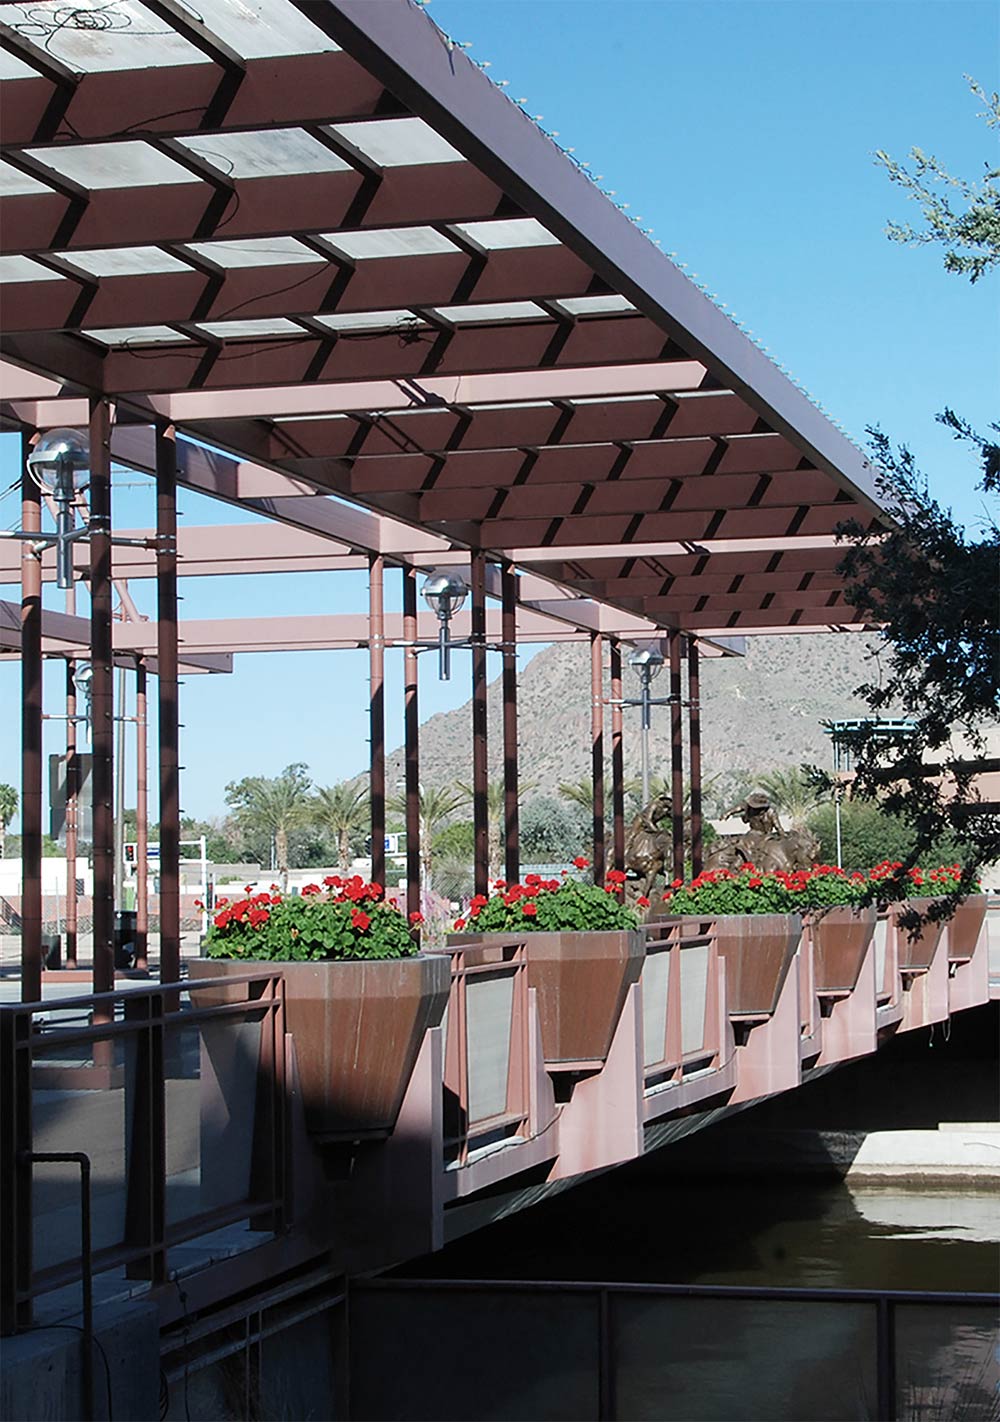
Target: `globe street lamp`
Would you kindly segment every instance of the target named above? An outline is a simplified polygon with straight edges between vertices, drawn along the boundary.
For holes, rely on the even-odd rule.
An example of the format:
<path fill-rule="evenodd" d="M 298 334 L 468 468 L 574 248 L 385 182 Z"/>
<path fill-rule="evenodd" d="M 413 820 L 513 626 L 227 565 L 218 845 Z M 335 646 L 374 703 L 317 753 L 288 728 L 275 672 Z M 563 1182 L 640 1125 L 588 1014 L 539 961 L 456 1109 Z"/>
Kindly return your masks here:
<path fill-rule="evenodd" d="M 450 622 L 452 617 L 461 610 L 468 593 L 468 586 L 462 577 L 456 572 L 449 570 L 430 574 L 423 586 L 422 593 L 428 606 L 439 618 L 438 646 L 439 650 L 439 680 L 450 681 L 450 650 L 454 644 L 450 635 Z"/>
<path fill-rule="evenodd" d="M 44 433 L 32 448 L 27 458 L 28 472 L 42 491 L 52 496 L 56 506 L 56 533 L 54 541 L 56 552 L 57 587 L 64 590 L 71 588 L 73 580 L 72 545 L 76 539 L 87 535 L 86 526 L 76 531 L 73 506 L 76 495 L 86 484 L 90 458 L 88 441 L 80 432 L 70 429 L 56 429 Z"/>
<path fill-rule="evenodd" d="M 640 698 L 623 700 L 622 705 L 639 705 L 641 709 L 641 770 L 643 807 L 649 803 L 649 732 L 651 723 L 650 706 L 669 704 L 670 698 L 653 699 L 651 695 L 651 684 L 664 666 L 664 657 L 655 641 L 643 647 L 637 647 L 628 655 L 628 662 L 640 678 Z"/>

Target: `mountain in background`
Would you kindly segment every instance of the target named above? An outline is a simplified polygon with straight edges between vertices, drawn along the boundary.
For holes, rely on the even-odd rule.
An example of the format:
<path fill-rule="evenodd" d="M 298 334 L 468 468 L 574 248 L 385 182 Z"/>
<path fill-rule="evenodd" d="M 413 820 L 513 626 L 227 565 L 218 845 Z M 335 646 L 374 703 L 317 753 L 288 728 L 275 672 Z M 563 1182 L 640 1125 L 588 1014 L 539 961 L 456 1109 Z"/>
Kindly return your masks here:
<path fill-rule="evenodd" d="M 877 681 L 876 638 L 862 634 L 823 634 L 748 637 L 745 658 L 701 658 L 702 750 L 707 809 L 717 814 L 711 803 L 739 792 L 763 771 L 808 762 L 830 767 L 831 745 L 819 722 L 866 715 L 866 705 L 854 692 L 863 681 Z M 521 782 L 535 782 L 531 794 L 555 793 L 560 782 L 575 782 L 590 774 L 590 662 L 589 643 L 554 644 L 534 656 L 521 673 L 519 684 L 519 742 Z M 420 729 L 420 771 L 423 784 L 440 785 L 472 779 L 471 703 L 433 717 Z M 670 753 L 669 707 L 653 707 L 649 765 L 654 775 L 669 775 Z M 502 776 L 501 681 L 497 678 L 488 688 L 490 777 Z M 640 762 L 639 709 L 625 708 L 625 776 L 638 777 Z M 403 776 L 402 749 L 388 757 L 387 780 L 390 786 Z M 667 695 L 669 678 L 666 667 L 653 684 L 653 697 Z M 638 677 L 625 667 L 624 695 L 638 695 Z M 610 774 L 610 707 L 605 710 L 605 753 Z"/>

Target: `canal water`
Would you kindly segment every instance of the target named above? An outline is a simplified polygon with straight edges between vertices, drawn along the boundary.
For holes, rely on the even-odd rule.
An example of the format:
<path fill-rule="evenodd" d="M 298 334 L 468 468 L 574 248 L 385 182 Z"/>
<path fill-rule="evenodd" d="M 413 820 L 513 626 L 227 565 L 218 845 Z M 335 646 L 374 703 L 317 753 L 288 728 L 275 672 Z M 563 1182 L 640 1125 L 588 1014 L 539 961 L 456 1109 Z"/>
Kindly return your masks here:
<path fill-rule="evenodd" d="M 679 1284 L 993 1294 L 986 1306 L 901 1305 L 896 1311 L 897 1417 L 925 1422 L 1000 1422 L 1000 1202 L 995 1191 L 928 1188 L 850 1188 L 837 1178 L 674 1175 L 669 1150 L 576 1187 L 461 1240 L 399 1272 L 426 1279 L 560 1281 L 634 1285 Z M 673 1298 L 639 1290 L 612 1297 L 616 1417 L 633 1419 L 736 1419 L 875 1418 L 878 1414 L 875 1313 L 871 1305 L 820 1301 L 805 1303 Z M 553 1315 L 564 1301 L 548 1295 Z M 500 1311 L 511 1304 L 497 1296 Z"/>
<path fill-rule="evenodd" d="M 1000 1200 L 995 1190 L 964 1191 L 925 1187 L 849 1187 L 841 1181 L 808 1177 L 734 1178 L 687 1176 L 672 1180 L 655 1156 L 651 1162 L 617 1169 L 456 1242 L 405 1271 L 425 1277 L 484 1278 L 809 1287 L 929 1291 L 994 1292 L 1000 1288 Z"/>

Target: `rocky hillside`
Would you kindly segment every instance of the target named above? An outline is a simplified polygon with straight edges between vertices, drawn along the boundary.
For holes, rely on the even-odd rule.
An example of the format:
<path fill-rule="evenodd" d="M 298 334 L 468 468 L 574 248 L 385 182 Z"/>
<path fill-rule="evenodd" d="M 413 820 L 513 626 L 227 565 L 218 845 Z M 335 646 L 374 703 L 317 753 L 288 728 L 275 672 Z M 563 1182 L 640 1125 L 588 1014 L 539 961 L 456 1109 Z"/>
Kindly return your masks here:
<path fill-rule="evenodd" d="M 762 770 L 808 762 L 830 765 L 830 748 L 819 722 L 865 715 L 865 705 L 853 692 L 862 681 L 877 679 L 877 668 L 870 655 L 876 639 L 848 634 L 750 637 L 745 658 L 702 658 L 702 738 L 705 781 L 715 778 L 715 793 L 723 798 Z M 554 645 L 534 656 L 521 673 L 519 700 L 521 773 L 524 780 L 536 782 L 536 793 L 553 792 L 560 782 L 581 780 L 590 770 L 589 646 L 580 643 Z M 429 785 L 471 780 L 471 706 L 434 717 L 421 727 L 421 779 Z M 650 763 L 654 774 L 669 773 L 669 709 L 654 706 Z M 490 776 L 502 775 L 499 678 L 489 688 Z M 627 776 L 639 775 L 639 711 L 625 709 L 625 761 Z M 397 750 L 391 757 L 387 777 L 390 784 L 402 774 L 402 752 Z M 637 678 L 625 669 L 626 696 L 637 694 Z M 654 685 L 654 696 L 667 694 L 666 669 Z M 606 712 L 606 731 L 610 734 L 610 712 Z"/>

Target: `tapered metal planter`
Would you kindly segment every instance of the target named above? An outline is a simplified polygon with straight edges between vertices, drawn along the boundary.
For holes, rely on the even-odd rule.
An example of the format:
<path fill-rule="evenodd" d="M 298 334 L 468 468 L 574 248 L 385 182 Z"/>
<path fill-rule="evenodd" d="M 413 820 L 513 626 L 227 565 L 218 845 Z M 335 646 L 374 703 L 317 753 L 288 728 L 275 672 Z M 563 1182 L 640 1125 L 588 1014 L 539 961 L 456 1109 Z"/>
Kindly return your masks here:
<path fill-rule="evenodd" d="M 945 925 L 943 921 L 930 921 L 923 923 L 916 933 L 900 924 L 899 920 L 909 910 L 924 916 L 934 900 L 930 898 L 911 898 L 904 901 L 891 904 L 889 908 L 891 930 L 895 934 L 898 966 L 901 971 L 926 971 L 931 967 Z"/>
<path fill-rule="evenodd" d="M 965 963 L 972 957 L 981 933 L 987 910 L 987 896 L 983 894 L 969 896 L 957 908 L 947 925 L 948 935 L 948 956 L 950 962 Z"/>
<path fill-rule="evenodd" d="M 799 915 L 771 914 L 722 915 L 714 920 L 719 954 L 726 962 L 726 993 L 729 1014 L 745 1016 L 771 1015 L 774 1011 L 801 937 L 802 921 Z"/>
<path fill-rule="evenodd" d="M 856 986 L 864 960 L 875 931 L 878 910 L 873 906 L 864 907 L 839 906 L 812 911 L 807 916 L 807 928 L 813 943 L 816 992 L 851 992 Z"/>
<path fill-rule="evenodd" d="M 328 1141 L 384 1137 L 392 1132 L 426 1031 L 440 1024 L 450 989 L 450 966 L 446 958 L 429 955 L 411 958 L 359 961 L 269 962 L 265 965 L 284 974 L 287 1029 L 293 1037 L 306 1123 L 310 1132 Z M 244 975 L 257 965 L 244 960 L 200 959 L 189 962 L 189 974 L 192 979 Z M 225 1001 L 225 988 L 218 989 L 219 999 Z"/>
<path fill-rule="evenodd" d="M 605 1064 L 629 988 L 638 981 L 644 960 L 644 940 L 640 931 L 610 931 L 528 932 L 524 936 L 529 987 L 536 989 L 545 1066 L 552 1070 L 579 1070 L 599 1068 Z M 510 938 L 514 935 L 462 935 L 449 936 L 449 943 L 489 942 L 491 938 Z"/>

